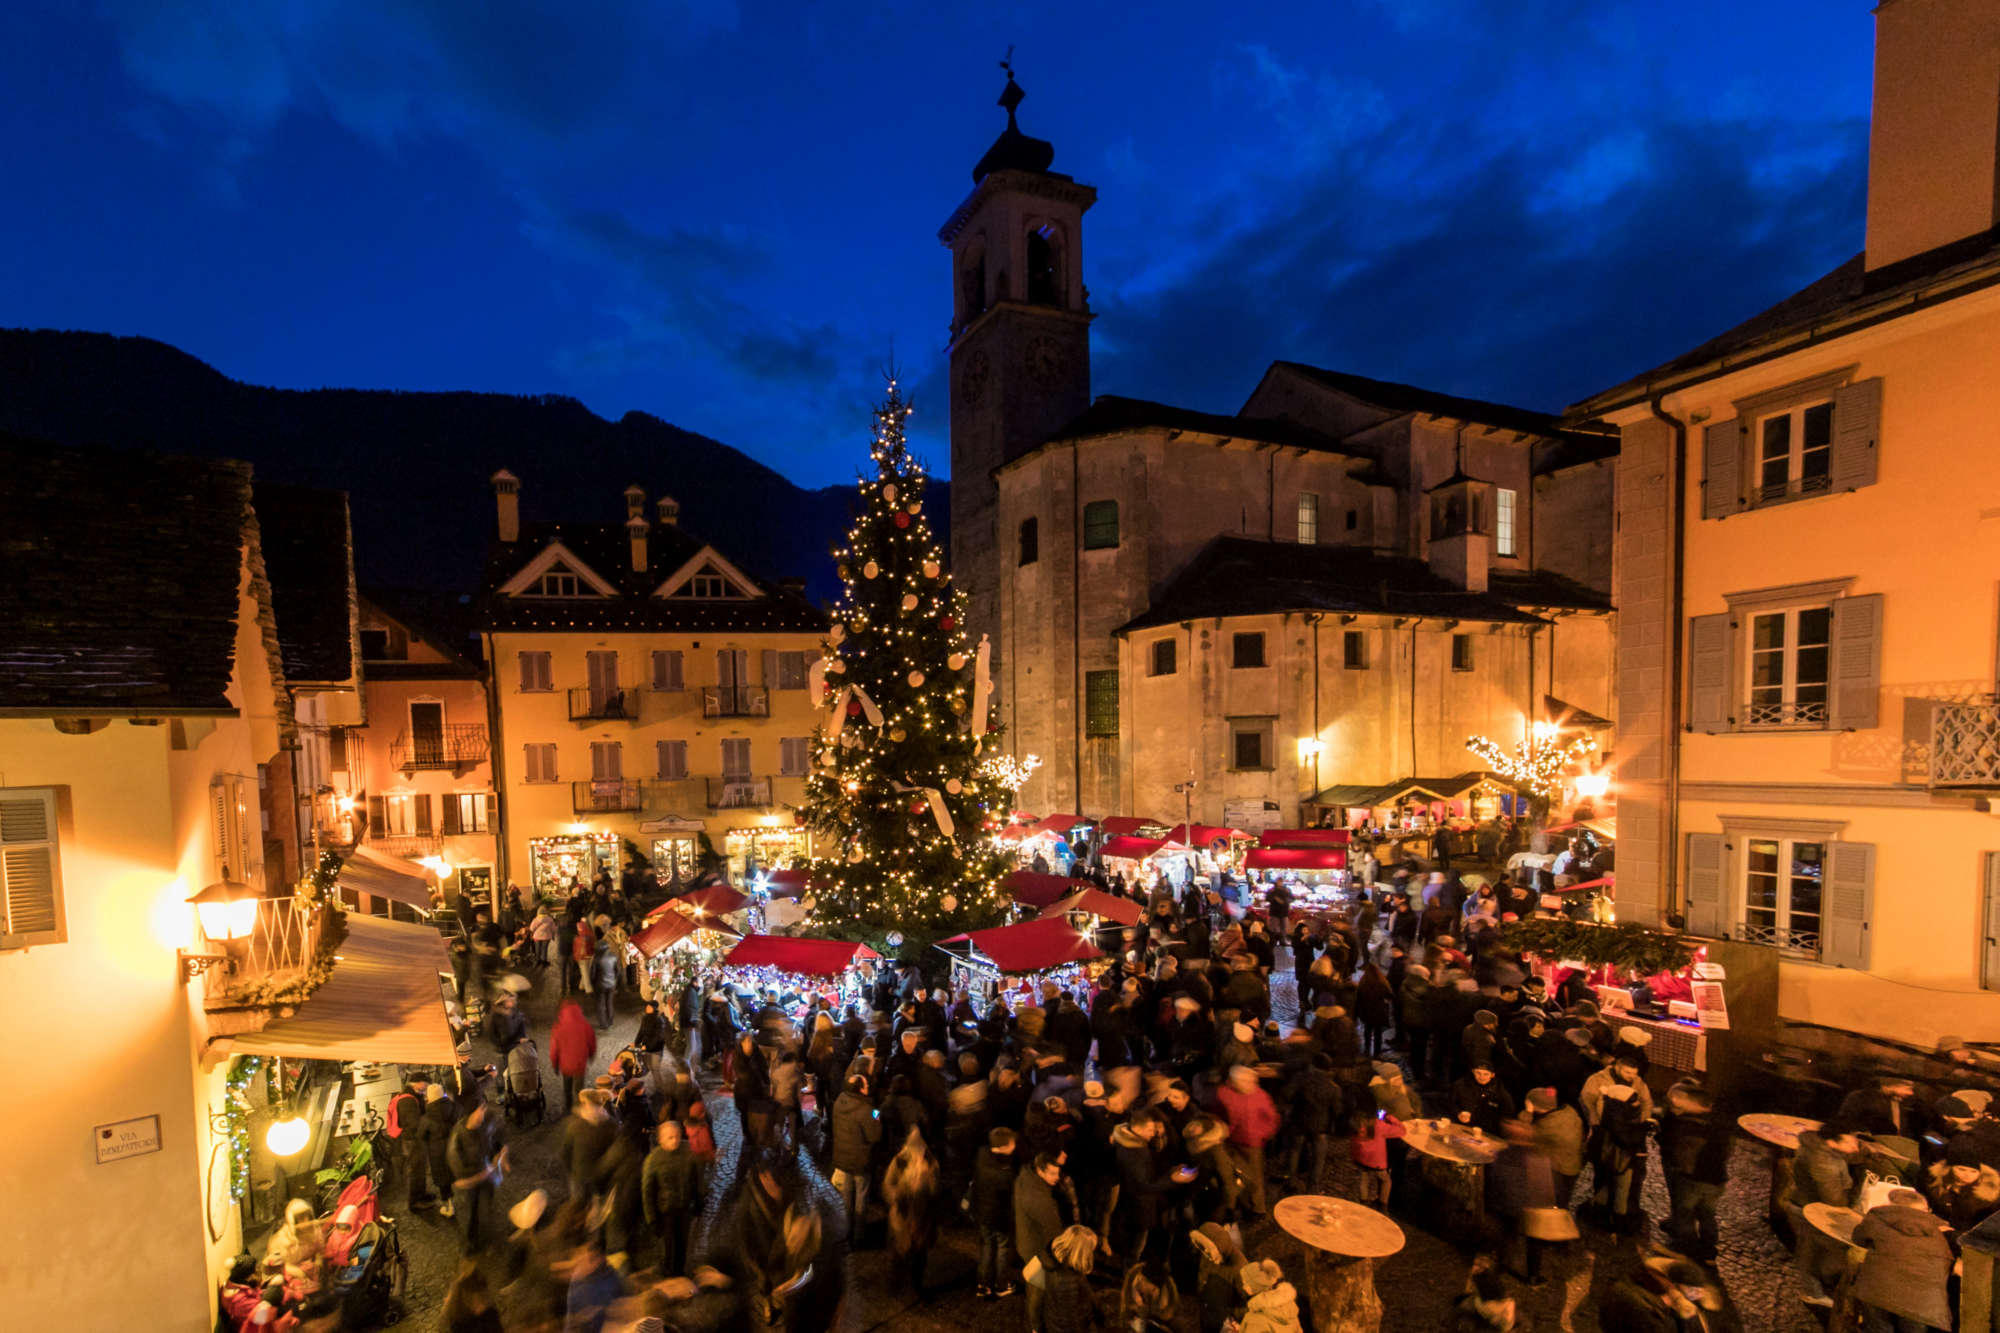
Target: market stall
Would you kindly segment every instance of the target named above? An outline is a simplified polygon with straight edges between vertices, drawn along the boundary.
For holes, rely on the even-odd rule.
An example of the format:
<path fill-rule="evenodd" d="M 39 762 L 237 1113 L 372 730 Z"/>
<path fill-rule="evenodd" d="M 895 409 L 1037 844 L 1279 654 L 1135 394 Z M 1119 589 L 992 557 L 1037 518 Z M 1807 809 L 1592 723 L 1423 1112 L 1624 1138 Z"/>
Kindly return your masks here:
<path fill-rule="evenodd" d="M 1120 926 L 1136 926 L 1144 917 L 1144 910 L 1138 902 L 1091 887 L 1073 893 L 1043 909 L 1040 917 L 1079 916 L 1086 919 L 1086 928 L 1094 931 L 1106 920 Z"/>
<path fill-rule="evenodd" d="M 1682 936 L 1650 930 L 1635 924 L 1569 920 L 1563 917 L 1541 916 L 1504 926 L 1506 944 L 1517 949 L 1532 972 L 1545 978 L 1552 996 L 1568 985 L 1572 994 L 1581 989 L 1596 1002 L 1605 1021 L 1626 1040 L 1644 1045 L 1651 1064 L 1673 1070 L 1705 1071 L 1707 1031 L 1729 1026 L 1722 967 L 1708 961 L 1706 948 Z"/>
<path fill-rule="evenodd" d="M 1089 981 L 1104 958 L 1102 951 L 1064 915 L 1049 915 L 1011 925 L 976 931 L 952 937 L 939 945 L 952 959 L 952 988 L 966 990 L 983 1010 L 1002 997 L 1016 1010 L 1022 1003 L 1038 1003 L 1039 983 L 1046 978 L 1067 989 Z M 945 947 L 954 943 L 967 946 L 962 952 Z"/>
<path fill-rule="evenodd" d="M 1077 814 L 1059 814 L 1046 816 L 1025 828 L 1014 841 L 1022 866 L 1029 866 L 1038 855 L 1057 869 L 1066 871 L 1076 857 L 1072 837 L 1077 829 L 1089 826 L 1093 821 Z"/>
<path fill-rule="evenodd" d="M 814 882 L 809 871 L 802 869 L 778 869 L 761 876 L 754 887 L 763 916 L 762 928 L 767 931 L 783 931 L 803 921 L 808 914 Z"/>
<path fill-rule="evenodd" d="M 653 983 L 651 988 L 653 995 L 677 995 L 689 981 L 720 961 L 725 952 L 741 935 L 716 921 L 704 925 L 688 914 L 675 911 L 654 912 L 630 940 L 630 945 L 638 954 Z"/>
<path fill-rule="evenodd" d="M 1165 838 L 1149 838 L 1129 834 L 1108 836 L 1098 850 L 1105 873 L 1121 875 L 1128 883 L 1151 884 L 1159 872 L 1148 863 L 1167 846 Z"/>
<path fill-rule="evenodd" d="M 1040 909 L 1088 885 L 1088 881 L 1017 868 L 1002 878 L 1001 887 L 1021 906 Z"/>
<path fill-rule="evenodd" d="M 796 1020 L 804 1017 L 810 998 L 823 996 L 836 1014 L 845 1003 L 863 1005 L 881 955 L 864 944 L 833 940 L 751 934 L 744 936 L 721 960 L 726 982 L 761 994 L 770 987 L 798 997 L 791 1016 Z"/>
<path fill-rule="evenodd" d="M 1349 831 L 1345 829 L 1271 829 L 1260 834 L 1256 844 L 1243 854 L 1242 867 L 1251 877 L 1252 903 L 1264 909 L 1271 886 L 1280 882 L 1290 885 L 1295 909 L 1302 911 L 1330 911 L 1346 899 L 1348 884 Z"/>

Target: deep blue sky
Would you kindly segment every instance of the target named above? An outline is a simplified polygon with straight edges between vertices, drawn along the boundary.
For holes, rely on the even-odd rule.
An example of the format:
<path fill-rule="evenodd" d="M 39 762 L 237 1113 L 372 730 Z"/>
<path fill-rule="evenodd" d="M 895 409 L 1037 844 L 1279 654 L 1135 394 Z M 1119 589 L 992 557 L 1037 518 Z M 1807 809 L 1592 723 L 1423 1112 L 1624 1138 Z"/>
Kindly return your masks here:
<path fill-rule="evenodd" d="M 653 0 L 534 4 L 519 0 L 15 0 L 0 9 L 0 325 L 95 329 L 160 338 L 254 384 L 566 392 L 609 417 L 636 407 L 735 445 L 809 485 L 851 478 L 881 363 L 894 351 L 936 431 L 950 276 L 935 230 L 970 187 L 969 168 L 1001 127 L 999 57 L 1015 43 L 1026 130 L 1056 143 L 1055 167 L 1099 187 L 1083 249 L 1095 310 L 1095 389 L 1233 411 L 1276 357 L 1553 409 L 1673 355 L 1827 270 L 1860 248 L 1873 23 L 1865 0 L 1680 0 L 1670 5 L 1554 0 L 1320 0 L 1233 6 L 1190 0 L 1131 5 L 878 3 L 855 5 Z"/>

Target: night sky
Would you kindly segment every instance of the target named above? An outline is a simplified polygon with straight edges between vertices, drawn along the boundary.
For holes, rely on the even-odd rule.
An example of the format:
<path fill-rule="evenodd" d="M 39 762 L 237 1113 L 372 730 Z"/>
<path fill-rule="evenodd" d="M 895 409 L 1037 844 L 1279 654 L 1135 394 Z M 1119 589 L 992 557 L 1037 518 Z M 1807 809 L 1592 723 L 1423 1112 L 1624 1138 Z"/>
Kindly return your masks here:
<path fill-rule="evenodd" d="M 636 408 L 735 445 L 809 486 L 846 480 L 864 447 L 876 369 L 893 354 L 916 387 L 920 425 L 939 431 L 950 275 L 935 231 L 970 187 L 969 169 L 1001 127 L 999 58 L 1014 44 L 1025 131 L 1056 143 L 1055 167 L 1100 189 L 1085 225 L 1085 271 L 1096 311 L 1094 389 L 1233 412 L 1276 357 L 1553 410 L 1667 358 L 1803 285 L 1861 248 L 1873 24 L 1867 0 L 1682 0 L 1672 5 L 1526 0 L 1307 0 L 1286 4 L 779 4 L 369 0 L 16 0 L 0 8 L 0 324 L 151 335 L 252 384 L 569 393 L 609 417 Z"/>

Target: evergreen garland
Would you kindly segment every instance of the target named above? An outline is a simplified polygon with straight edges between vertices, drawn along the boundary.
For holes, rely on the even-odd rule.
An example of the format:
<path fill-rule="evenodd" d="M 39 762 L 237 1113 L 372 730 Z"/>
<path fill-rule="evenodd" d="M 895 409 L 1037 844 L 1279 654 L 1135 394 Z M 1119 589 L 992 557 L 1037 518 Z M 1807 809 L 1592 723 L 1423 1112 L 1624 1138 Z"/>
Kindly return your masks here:
<path fill-rule="evenodd" d="M 1536 917 L 1509 923 L 1502 927 L 1503 942 L 1522 953 L 1538 955 L 1552 960 L 1579 961 L 1591 967 L 1610 966 L 1628 975 L 1643 977 L 1665 972 L 1678 972 L 1691 965 L 1697 943 L 1685 937 L 1653 930 L 1630 922 L 1605 925 L 1559 918 Z"/>
<path fill-rule="evenodd" d="M 227 1075 L 222 1114 L 230 1157 L 230 1192 L 232 1200 L 239 1203 L 246 1195 L 250 1181 L 250 1157 L 251 1147 L 248 1125 L 251 1110 L 248 1092 L 250 1085 L 263 1071 L 265 1057 L 249 1056 L 238 1058 Z"/>

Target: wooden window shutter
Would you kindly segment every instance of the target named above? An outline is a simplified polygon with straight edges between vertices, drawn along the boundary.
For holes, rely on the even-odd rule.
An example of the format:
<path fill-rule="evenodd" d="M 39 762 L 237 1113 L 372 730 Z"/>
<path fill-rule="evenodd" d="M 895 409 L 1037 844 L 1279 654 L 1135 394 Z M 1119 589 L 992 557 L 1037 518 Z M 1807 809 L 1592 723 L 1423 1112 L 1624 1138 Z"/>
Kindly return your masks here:
<path fill-rule="evenodd" d="M 2000 852 L 1990 852 L 1983 855 L 1984 883 L 1983 946 L 1981 985 L 1987 989 L 2000 989 Z"/>
<path fill-rule="evenodd" d="M 1686 871 L 1686 929 L 1689 934 L 1717 938 L 1725 937 L 1725 843 L 1723 834 L 1692 833 L 1687 836 Z"/>
<path fill-rule="evenodd" d="M 1821 962 L 1864 971 L 1869 967 L 1875 844 L 1837 841 L 1826 843 L 1825 888 Z"/>
<path fill-rule="evenodd" d="M 773 650 L 764 650 L 761 655 L 762 682 L 767 690 L 776 690 L 778 686 L 778 653 Z"/>
<path fill-rule="evenodd" d="M 1829 723 L 1835 729 L 1856 730 L 1876 727 L 1878 719 L 1883 598 L 1882 594 L 1838 598 L 1832 603 L 1830 664 Z"/>
<path fill-rule="evenodd" d="M 1744 507 L 1741 495 L 1741 474 L 1746 450 L 1743 435 L 1748 423 L 1739 417 L 1731 420 L 1709 424 L 1704 431 L 1701 518 L 1716 519 L 1738 512 Z"/>
<path fill-rule="evenodd" d="M 428 793 L 417 793 L 413 798 L 415 833 L 428 836 L 433 830 L 432 794 Z"/>
<path fill-rule="evenodd" d="M 1735 630 L 1732 614 L 1727 612 L 1691 617 L 1689 623 L 1689 703 L 1687 725 L 1693 731 L 1717 733 L 1733 730 L 1735 681 Z"/>
<path fill-rule="evenodd" d="M 218 778 L 211 781 L 211 823 L 212 849 L 219 878 L 229 878 L 234 869 L 231 863 L 233 852 L 230 840 L 231 818 L 230 795 L 226 781 Z"/>
<path fill-rule="evenodd" d="M 501 795 L 497 791 L 485 793 L 483 797 L 489 829 L 497 829 L 501 810 Z"/>
<path fill-rule="evenodd" d="M 368 801 L 368 823 L 370 836 L 377 837 L 385 836 L 387 831 L 386 806 L 386 798 L 379 796 L 369 796 Z"/>
<path fill-rule="evenodd" d="M 24 948 L 65 942 L 66 934 L 60 879 L 54 792 L 18 792 L 0 799 L 0 949 Z"/>
<path fill-rule="evenodd" d="M 1878 377 L 1843 386 L 1835 392 L 1830 484 L 1834 492 L 1852 490 L 1875 483 L 1877 470 L 1877 453 L 1882 397 L 1882 379 Z"/>
<path fill-rule="evenodd" d="M 445 793 L 442 798 L 440 834 L 449 836 L 458 834 L 462 831 L 461 812 L 461 796 L 456 793 Z"/>

